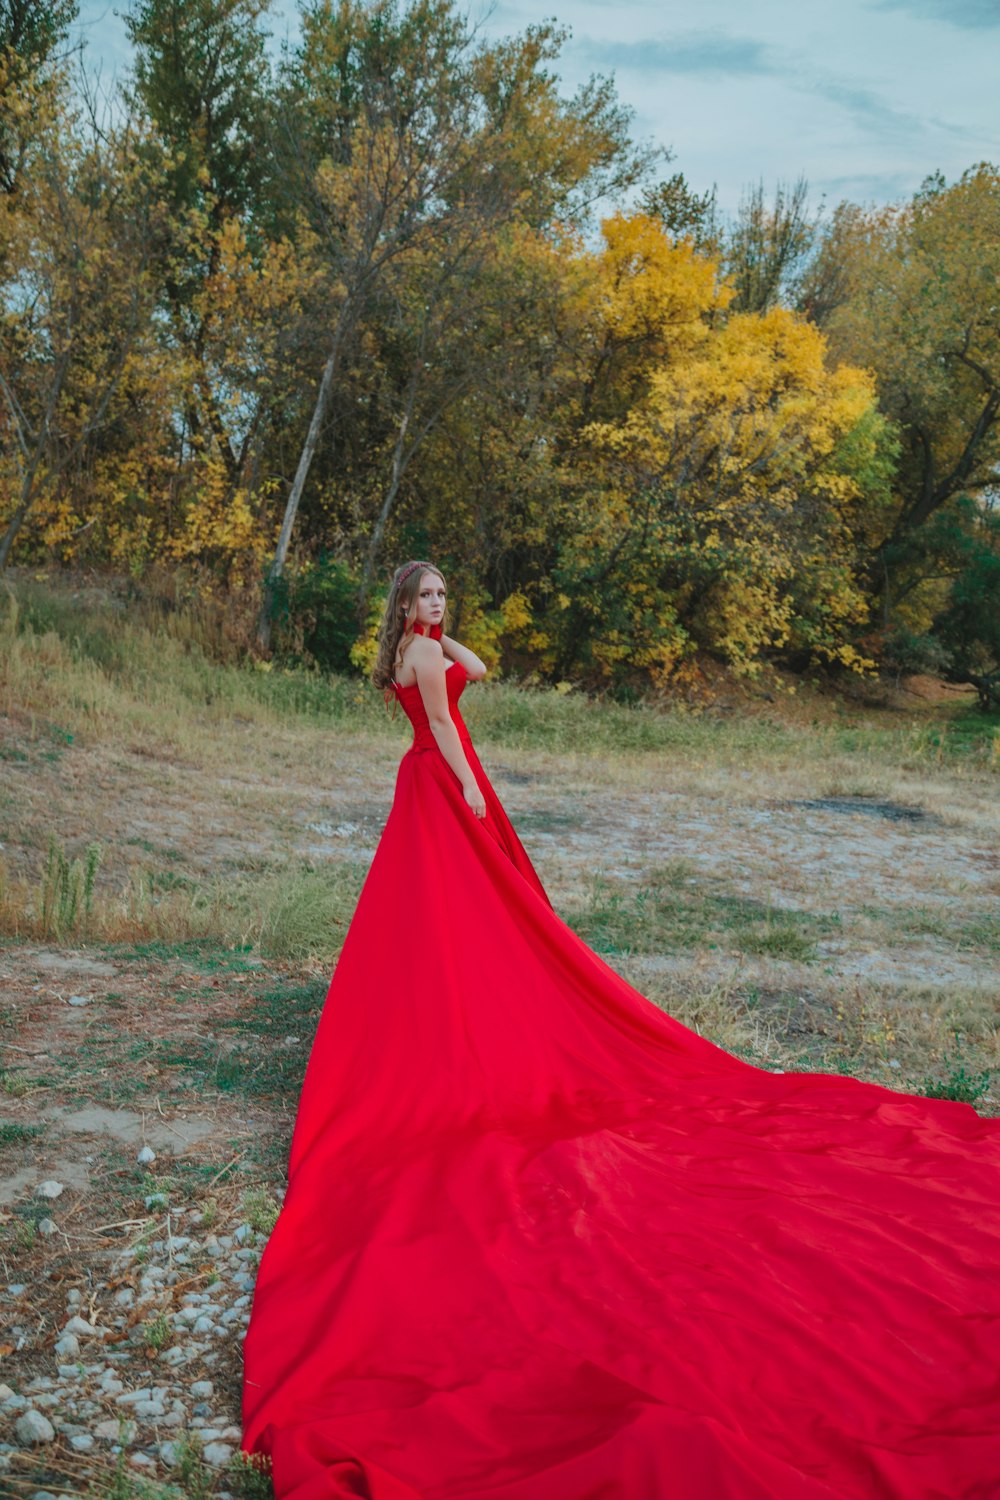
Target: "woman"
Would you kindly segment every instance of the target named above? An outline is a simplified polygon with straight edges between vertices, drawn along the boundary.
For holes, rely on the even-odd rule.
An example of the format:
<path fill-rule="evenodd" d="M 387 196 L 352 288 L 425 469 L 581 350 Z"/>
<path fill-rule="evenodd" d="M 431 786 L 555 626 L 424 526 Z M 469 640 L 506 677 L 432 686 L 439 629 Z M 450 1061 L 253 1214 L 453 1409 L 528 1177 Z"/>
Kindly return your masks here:
<path fill-rule="evenodd" d="M 430 562 L 412 561 L 395 574 L 373 679 L 404 706 L 415 735 L 399 766 L 394 801 L 339 958 L 309 1060 L 291 1146 L 287 1195 L 261 1263 L 245 1342 L 244 1451 L 269 1454 L 278 1499 L 521 1500 L 983 1500 L 1000 1495 L 1000 1125 L 963 1104 L 911 1096 L 835 1074 L 769 1072 L 742 1062 L 660 1011 L 592 952 L 556 915 L 478 760 L 457 706 L 465 685 L 486 675 L 480 658 L 444 633 L 445 581 Z"/>

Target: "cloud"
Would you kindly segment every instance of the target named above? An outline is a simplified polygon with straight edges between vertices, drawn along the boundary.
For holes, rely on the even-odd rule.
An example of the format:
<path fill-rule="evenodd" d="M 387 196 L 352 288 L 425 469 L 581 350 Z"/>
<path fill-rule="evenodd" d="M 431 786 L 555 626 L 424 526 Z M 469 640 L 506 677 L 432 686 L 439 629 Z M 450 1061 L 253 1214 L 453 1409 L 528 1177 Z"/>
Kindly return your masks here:
<path fill-rule="evenodd" d="M 872 90 L 857 84 L 832 78 L 813 77 L 796 80 L 795 86 L 811 96 L 819 96 L 842 108 L 861 129 L 884 138 L 888 133 L 909 137 L 926 133 L 930 121 L 927 117 L 894 107 Z M 952 127 L 941 121 L 934 120 L 937 127 L 964 133 L 960 127 Z"/>
<path fill-rule="evenodd" d="M 634 42 L 612 42 L 581 36 L 575 47 L 590 61 L 605 67 L 621 67 L 637 73 L 714 74 L 753 76 L 775 73 L 778 69 L 768 56 L 768 48 L 756 39 L 727 36 L 716 32 L 688 32 L 675 35 Z"/>
<path fill-rule="evenodd" d="M 835 176 L 824 176 L 822 180 L 822 190 L 825 195 L 836 198 L 847 197 L 856 202 L 863 200 L 885 203 L 910 198 L 916 185 L 913 171 L 898 170 L 885 172 L 860 172 Z"/>
<path fill-rule="evenodd" d="M 958 28 L 972 30 L 1000 28 L 1000 9 L 995 0 L 873 0 L 870 9 L 884 11 L 904 11 L 919 19 L 946 23 Z"/>
<path fill-rule="evenodd" d="M 765 77 L 784 83 L 789 89 L 828 101 L 845 113 L 861 131 L 872 137 L 916 140 L 934 128 L 962 139 L 975 140 L 977 133 L 932 116 L 896 107 L 876 91 L 848 77 L 816 71 L 808 57 L 774 48 L 749 37 L 727 36 L 717 31 L 692 31 L 635 42 L 618 42 L 582 36 L 575 47 L 588 62 L 604 69 L 619 68 L 640 76 L 686 75 L 697 76 L 723 75 L 748 78 Z M 884 4 L 911 2 L 907 0 L 883 0 Z"/>

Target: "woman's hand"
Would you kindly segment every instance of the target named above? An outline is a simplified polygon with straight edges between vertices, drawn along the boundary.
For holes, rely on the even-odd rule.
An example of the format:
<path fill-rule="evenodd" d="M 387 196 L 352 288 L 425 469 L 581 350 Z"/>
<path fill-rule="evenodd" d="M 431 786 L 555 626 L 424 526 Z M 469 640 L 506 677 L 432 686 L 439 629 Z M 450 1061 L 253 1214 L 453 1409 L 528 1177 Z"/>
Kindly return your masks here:
<path fill-rule="evenodd" d="M 463 787 L 465 799 L 478 818 L 485 818 L 486 814 L 485 798 L 477 783 L 474 782 Z"/>

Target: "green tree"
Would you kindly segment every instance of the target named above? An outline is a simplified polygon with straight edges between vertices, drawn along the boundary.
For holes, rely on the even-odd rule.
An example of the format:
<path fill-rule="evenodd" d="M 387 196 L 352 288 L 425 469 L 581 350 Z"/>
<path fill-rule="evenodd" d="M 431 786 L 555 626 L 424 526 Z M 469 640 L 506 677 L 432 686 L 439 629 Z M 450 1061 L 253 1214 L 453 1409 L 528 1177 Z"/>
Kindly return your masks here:
<path fill-rule="evenodd" d="M 985 610 L 992 597 L 988 588 L 990 546 L 983 553 L 983 515 L 1000 476 L 1000 323 L 996 313 L 1000 268 L 1000 170 L 982 161 L 949 186 L 939 173 L 928 178 L 910 202 L 864 213 L 846 208 L 834 216 L 815 260 L 802 283 L 802 300 L 821 320 L 835 355 L 874 370 L 881 407 L 899 434 L 900 451 L 891 504 L 880 528 L 867 536 L 867 584 L 872 600 L 872 623 L 884 632 L 906 630 L 919 635 L 948 620 L 949 639 L 956 640 L 947 601 L 951 588 L 962 601 L 961 618 L 976 640 L 989 639 L 989 621 L 970 626 L 976 599 Z M 974 576 L 962 581 L 976 557 Z M 971 659 L 959 652 L 959 657 L 972 670 Z"/>
<path fill-rule="evenodd" d="M 1000 517 L 994 508 L 982 509 L 962 533 L 962 564 L 950 588 L 946 603 L 931 622 L 931 637 L 943 645 L 948 654 L 943 673 L 951 682 L 974 685 L 983 711 L 1000 710 Z"/>

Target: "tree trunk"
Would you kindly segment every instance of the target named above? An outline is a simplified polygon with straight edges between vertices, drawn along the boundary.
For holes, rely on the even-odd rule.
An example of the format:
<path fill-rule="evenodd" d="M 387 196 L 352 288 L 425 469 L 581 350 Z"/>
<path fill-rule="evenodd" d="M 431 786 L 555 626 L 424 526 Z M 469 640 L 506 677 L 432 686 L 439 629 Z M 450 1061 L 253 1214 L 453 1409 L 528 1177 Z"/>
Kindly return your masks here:
<path fill-rule="evenodd" d="M 22 485 L 21 498 L 0 543 L 0 573 L 5 570 L 13 544 L 27 515 L 34 497 L 33 470 L 31 475 L 26 476 Z"/>
<path fill-rule="evenodd" d="M 331 351 L 325 364 L 309 428 L 288 499 L 275 554 L 267 576 L 258 622 L 257 641 L 261 651 L 270 650 L 271 628 L 271 615 L 277 583 L 283 572 L 296 515 L 329 403 L 341 345 L 340 329 L 338 329 Z"/>

